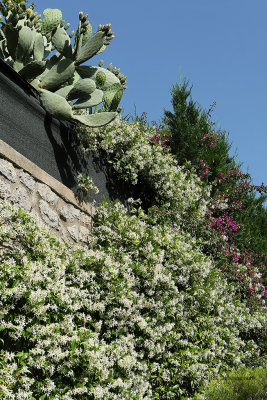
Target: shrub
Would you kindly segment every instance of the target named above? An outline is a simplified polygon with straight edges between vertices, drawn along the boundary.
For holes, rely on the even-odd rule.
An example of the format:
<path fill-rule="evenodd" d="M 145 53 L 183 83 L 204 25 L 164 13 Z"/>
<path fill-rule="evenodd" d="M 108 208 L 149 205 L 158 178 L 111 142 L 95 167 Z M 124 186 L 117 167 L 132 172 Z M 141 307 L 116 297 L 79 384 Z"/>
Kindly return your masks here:
<path fill-rule="evenodd" d="M 154 217 L 154 224 L 167 224 L 177 230 L 195 237 L 197 244 L 203 252 L 212 258 L 218 269 L 223 271 L 228 280 L 239 287 L 241 296 L 249 301 L 253 307 L 263 302 L 266 294 L 260 271 L 264 269 L 263 263 L 256 257 L 249 257 L 237 246 L 232 241 L 237 225 L 228 212 L 228 208 L 237 203 L 227 196 L 220 195 L 220 199 L 215 199 L 210 195 L 211 187 L 197 175 L 195 170 L 191 165 L 180 166 L 174 156 L 170 153 L 166 144 L 164 135 L 159 137 L 154 129 L 142 125 L 138 122 L 129 124 L 119 118 L 103 129 L 89 129 L 85 127 L 80 128 L 79 135 L 84 151 L 97 149 L 103 151 L 108 161 L 113 167 L 117 175 L 134 185 L 139 184 L 144 188 L 144 192 L 138 192 L 137 196 L 141 198 L 149 215 Z M 235 174 L 232 175 L 235 183 Z"/>
<path fill-rule="evenodd" d="M 267 368 L 257 368 L 255 369 L 242 367 L 244 368 L 239 368 L 228 373 L 225 379 L 213 379 L 209 384 L 204 392 L 203 397 L 207 400 L 265 400 L 267 397 Z"/>
<path fill-rule="evenodd" d="M 119 202 L 105 204 L 99 208 L 92 237 L 94 244 L 94 249 L 72 248 L 59 242 L 37 227 L 33 220 L 21 211 L 16 211 L 1 202 L 0 209 L 0 305 L 1 347 L 0 358 L 1 368 L 0 387 L 1 399 L 84 400 L 88 399 L 139 400 L 191 398 L 204 383 L 220 372 L 241 365 L 263 364 L 261 342 L 249 338 L 250 333 L 257 331 L 259 336 L 266 323 L 264 313 L 258 310 L 253 312 L 238 300 L 234 289 L 216 269 L 211 260 L 195 247 L 195 241 L 188 235 L 182 235 L 171 227 L 153 224 L 145 213 L 132 204 L 127 211 Z M 241 339 L 243 334 L 249 337 L 245 340 Z"/>

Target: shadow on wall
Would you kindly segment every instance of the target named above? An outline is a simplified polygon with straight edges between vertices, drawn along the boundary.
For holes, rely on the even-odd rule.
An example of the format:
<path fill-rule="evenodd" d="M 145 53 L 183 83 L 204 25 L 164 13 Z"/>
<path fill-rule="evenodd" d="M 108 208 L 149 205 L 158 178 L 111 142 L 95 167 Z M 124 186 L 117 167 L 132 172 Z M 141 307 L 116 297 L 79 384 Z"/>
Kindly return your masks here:
<path fill-rule="evenodd" d="M 76 182 L 76 176 L 80 173 L 85 173 L 91 177 L 99 190 L 98 194 L 92 193 L 90 197 L 91 201 L 95 200 L 96 204 L 101 203 L 105 198 L 111 200 L 120 199 L 124 204 L 129 197 L 139 198 L 138 193 L 143 190 L 140 186 L 132 186 L 118 179 L 111 165 L 107 161 L 105 152 L 92 152 L 85 157 L 79 149 L 78 140 L 73 133 L 73 124 L 69 122 L 61 122 L 48 115 L 40 105 L 38 92 L 27 82 L 22 78 L 8 65 L 0 58 L 0 138 L 20 153 L 56 179 L 75 192 Z"/>

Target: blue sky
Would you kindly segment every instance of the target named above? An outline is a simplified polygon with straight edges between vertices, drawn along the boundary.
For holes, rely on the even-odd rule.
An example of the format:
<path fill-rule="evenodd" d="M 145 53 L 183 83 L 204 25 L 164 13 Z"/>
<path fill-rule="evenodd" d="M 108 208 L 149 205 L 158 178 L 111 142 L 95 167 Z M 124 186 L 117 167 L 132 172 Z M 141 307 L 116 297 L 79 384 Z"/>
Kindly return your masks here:
<path fill-rule="evenodd" d="M 62 10 L 64 19 L 71 24 L 69 31 L 77 27 L 79 10 L 89 14 L 89 19 L 95 32 L 99 24 L 111 23 L 115 36 L 110 46 L 101 55 L 89 60 L 91 65 L 97 65 L 100 58 L 105 60 L 105 67 L 110 61 L 127 76 L 127 86 L 122 103 L 124 114 L 134 114 L 134 105 L 139 115 L 146 110 L 149 120 L 159 121 L 163 114 L 163 108 L 171 110 L 171 100 L 170 89 L 173 84 L 180 81 L 180 77 L 188 79 L 193 86 L 192 98 L 207 110 L 214 100 L 217 104 L 211 117 L 220 129 L 224 129 L 228 132 L 233 151 L 237 150 L 238 160 L 243 162 L 243 171 L 248 170 L 256 184 L 267 183 L 267 114 L 266 110 L 267 68 L 267 0 L 154 0 L 114 1 L 106 0 L 91 2 L 83 0 L 70 1 L 56 0 L 36 0 L 37 6 L 36 10 L 41 13 L 45 8 L 58 8 Z"/>

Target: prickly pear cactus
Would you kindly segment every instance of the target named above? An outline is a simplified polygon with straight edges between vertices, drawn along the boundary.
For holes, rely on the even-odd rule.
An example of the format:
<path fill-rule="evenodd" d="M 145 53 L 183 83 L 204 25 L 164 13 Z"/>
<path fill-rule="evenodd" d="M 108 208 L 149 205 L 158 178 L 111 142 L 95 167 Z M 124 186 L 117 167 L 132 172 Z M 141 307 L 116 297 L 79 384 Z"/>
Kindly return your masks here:
<path fill-rule="evenodd" d="M 72 57 L 72 49 L 71 40 L 69 36 L 64 28 L 60 26 L 58 26 L 52 36 L 52 43 L 57 51 L 65 56 L 65 57 L 70 58 Z"/>
<path fill-rule="evenodd" d="M 89 115 L 74 115 L 73 118 L 74 119 L 81 123 L 90 127 L 98 127 L 106 125 L 116 118 L 117 114 L 116 112 L 100 112 L 102 113 L 97 113 Z"/>
<path fill-rule="evenodd" d="M 41 27 L 41 32 L 46 35 L 47 34 L 48 34 L 55 29 L 59 25 L 62 20 L 62 12 L 58 9 L 47 9 L 43 11 L 44 18 Z"/>
<path fill-rule="evenodd" d="M 123 94 L 123 90 L 121 85 L 119 84 L 121 83 L 116 83 L 107 88 L 103 98 L 104 108 L 107 111 L 116 111 L 117 109 Z"/>
<path fill-rule="evenodd" d="M 70 25 L 62 19 L 62 12 L 57 9 L 45 9 L 42 16 L 33 10 L 33 6 L 27 7 L 25 2 L 17 0 L 8 0 L 0 4 L 0 11 L 4 19 L 0 24 L 0 57 L 10 65 L 40 93 L 40 101 L 43 108 L 54 117 L 64 120 L 73 120 L 91 127 L 105 125 L 116 117 L 119 104 L 126 86 L 126 77 L 116 68 L 112 68 L 111 62 L 106 69 L 102 67 L 103 61 L 97 66 L 81 65 L 96 55 L 104 51 L 114 37 L 110 24 L 99 25 L 97 31 L 93 33 L 92 27 L 88 19 L 88 14 L 79 13 L 79 22 L 76 32 L 66 33 Z M 78 115 L 74 113 L 81 109 L 89 109 L 89 115 Z M 101 112 L 97 112 L 97 107 L 103 103 Z M 57 53 L 50 54 L 55 49 Z"/>
<path fill-rule="evenodd" d="M 79 80 L 74 86 L 67 96 L 67 99 L 70 100 L 77 99 L 90 95 L 94 92 L 96 88 L 96 84 L 95 83 L 92 79 L 88 78 L 87 79 Z"/>
<path fill-rule="evenodd" d="M 41 103 L 46 111 L 51 115 L 59 119 L 64 120 L 68 120 L 72 118 L 73 116 L 72 108 L 66 99 L 65 99 L 61 96 L 44 89 L 40 89 L 40 99 Z"/>

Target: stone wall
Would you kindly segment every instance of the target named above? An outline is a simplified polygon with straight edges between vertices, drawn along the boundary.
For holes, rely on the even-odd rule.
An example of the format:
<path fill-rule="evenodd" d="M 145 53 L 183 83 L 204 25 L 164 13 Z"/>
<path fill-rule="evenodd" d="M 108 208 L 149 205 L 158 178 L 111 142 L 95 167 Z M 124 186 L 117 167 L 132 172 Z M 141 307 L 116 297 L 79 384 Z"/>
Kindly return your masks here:
<path fill-rule="evenodd" d="M 72 191 L 30 161 L 0 139 L 0 198 L 5 200 L 21 208 L 35 218 L 40 226 L 47 226 L 51 231 L 51 233 L 65 241 L 83 244 L 90 244 L 90 230 L 92 226 L 92 217 L 95 210 L 90 204 L 78 203 Z"/>

